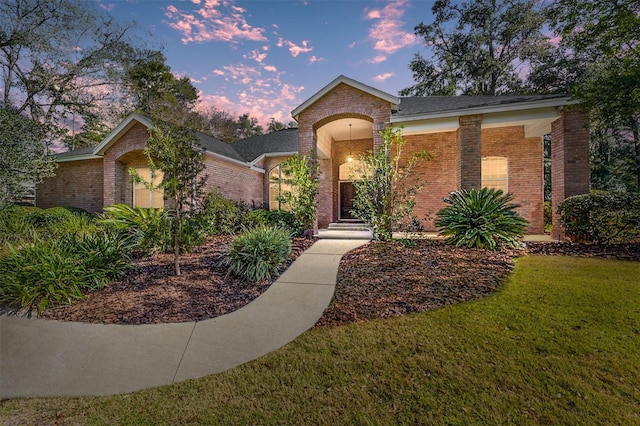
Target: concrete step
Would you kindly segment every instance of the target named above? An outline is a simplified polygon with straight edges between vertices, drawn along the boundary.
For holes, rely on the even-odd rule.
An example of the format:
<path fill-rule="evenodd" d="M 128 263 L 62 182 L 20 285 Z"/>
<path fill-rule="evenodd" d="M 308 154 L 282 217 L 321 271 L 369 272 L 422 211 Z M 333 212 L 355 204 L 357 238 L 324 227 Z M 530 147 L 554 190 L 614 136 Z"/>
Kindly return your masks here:
<path fill-rule="evenodd" d="M 370 226 L 367 224 L 359 222 L 342 222 L 338 223 L 330 223 L 327 230 L 336 231 L 366 231 L 370 230 Z"/>
<path fill-rule="evenodd" d="M 357 230 L 329 229 L 320 229 L 314 237 L 321 239 L 336 239 L 359 240 L 370 240 L 374 237 L 371 231 L 366 229 Z"/>

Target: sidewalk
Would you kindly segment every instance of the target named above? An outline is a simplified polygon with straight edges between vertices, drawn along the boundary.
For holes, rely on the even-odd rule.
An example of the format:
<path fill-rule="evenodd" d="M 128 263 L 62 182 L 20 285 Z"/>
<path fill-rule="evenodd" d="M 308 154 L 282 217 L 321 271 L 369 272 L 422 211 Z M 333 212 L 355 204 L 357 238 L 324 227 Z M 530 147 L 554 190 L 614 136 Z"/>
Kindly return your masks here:
<path fill-rule="evenodd" d="M 246 306 L 230 314 L 201 322 L 143 325 L 104 325 L 77 323 L 0 316 L 0 398 L 99 395 L 106 395 L 133 391 L 168 384 L 221 372 L 257 358 L 283 346 L 314 325 L 328 305 L 334 293 L 338 267 L 341 257 L 347 252 L 368 242 L 364 240 L 320 240 L 296 260 L 265 293 Z"/>

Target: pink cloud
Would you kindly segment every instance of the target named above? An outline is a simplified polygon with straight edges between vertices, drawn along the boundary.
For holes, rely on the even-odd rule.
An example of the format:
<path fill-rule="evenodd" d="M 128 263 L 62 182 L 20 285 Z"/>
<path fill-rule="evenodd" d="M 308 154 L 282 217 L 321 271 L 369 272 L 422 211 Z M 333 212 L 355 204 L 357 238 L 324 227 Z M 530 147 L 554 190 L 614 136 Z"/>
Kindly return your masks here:
<path fill-rule="evenodd" d="M 264 28 L 254 27 L 249 24 L 244 17 L 245 9 L 235 6 L 229 2 L 222 3 L 217 0 L 207 0 L 204 5 L 192 13 L 185 12 L 172 5 L 167 6 L 165 15 L 168 19 L 168 25 L 183 35 L 181 39 L 184 44 L 192 42 L 221 41 L 239 42 L 237 40 L 265 41 Z M 193 1 L 195 5 L 200 5 L 201 1 Z"/>
<path fill-rule="evenodd" d="M 379 82 L 383 82 L 388 79 L 396 75 L 392 72 L 387 72 L 389 73 L 380 74 L 374 77 L 373 78 L 374 81 Z"/>
<path fill-rule="evenodd" d="M 277 68 L 275 66 L 271 65 L 266 65 L 265 67 L 264 65 L 264 70 L 265 70 L 269 72 L 276 72 L 277 70 Z"/>
<path fill-rule="evenodd" d="M 300 53 L 307 53 L 313 50 L 313 48 L 309 46 L 310 41 L 306 40 L 302 40 L 301 45 L 297 45 L 291 41 L 283 39 L 284 38 L 279 38 L 277 45 L 278 47 L 282 47 L 286 46 L 290 52 L 293 57 L 297 57 Z"/>
<path fill-rule="evenodd" d="M 311 64 L 318 62 L 324 62 L 326 59 L 322 57 L 318 57 L 314 55 L 313 55 L 308 59 L 308 63 Z"/>
<path fill-rule="evenodd" d="M 416 44 L 418 40 L 414 33 L 404 30 L 405 22 L 401 20 L 406 10 L 407 0 L 398 0 L 387 4 L 381 9 L 369 10 L 365 10 L 365 19 L 376 20 L 369 31 L 369 36 L 374 42 L 374 49 L 388 54 L 392 54 L 401 49 Z"/>
<path fill-rule="evenodd" d="M 387 56 L 385 55 L 378 55 L 368 60 L 367 62 L 374 64 L 377 64 L 383 62 L 387 60 Z"/>

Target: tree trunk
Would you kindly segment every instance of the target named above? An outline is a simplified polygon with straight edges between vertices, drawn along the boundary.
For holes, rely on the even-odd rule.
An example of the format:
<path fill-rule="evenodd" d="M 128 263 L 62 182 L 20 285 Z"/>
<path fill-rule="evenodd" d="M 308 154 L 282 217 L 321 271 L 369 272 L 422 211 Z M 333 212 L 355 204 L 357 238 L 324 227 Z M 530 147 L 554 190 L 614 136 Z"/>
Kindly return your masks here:
<path fill-rule="evenodd" d="M 179 246 L 180 224 L 181 226 L 180 215 L 180 209 L 178 205 L 178 201 L 176 198 L 175 203 L 174 231 L 174 258 L 175 272 L 176 276 L 180 276 L 181 274 L 179 260 L 180 244 Z"/>

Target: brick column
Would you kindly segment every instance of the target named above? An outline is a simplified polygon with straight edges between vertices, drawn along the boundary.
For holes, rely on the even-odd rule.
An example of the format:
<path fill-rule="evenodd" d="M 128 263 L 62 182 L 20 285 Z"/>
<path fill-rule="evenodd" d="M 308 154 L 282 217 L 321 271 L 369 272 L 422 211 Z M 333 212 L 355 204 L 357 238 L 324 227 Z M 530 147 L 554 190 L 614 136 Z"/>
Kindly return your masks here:
<path fill-rule="evenodd" d="M 481 131 L 482 115 L 470 115 L 468 116 L 463 116 L 459 118 L 458 142 L 459 154 L 459 161 L 457 173 L 459 173 L 459 180 L 461 189 L 480 189 L 481 185 L 482 143 Z"/>
<path fill-rule="evenodd" d="M 381 132 L 389 125 L 389 123 L 381 122 L 377 122 L 373 124 L 373 148 L 374 152 L 377 152 L 379 148 L 383 145 L 383 139 L 380 133 Z"/>
<path fill-rule="evenodd" d="M 562 112 L 562 116 L 552 123 L 551 159 L 552 163 L 552 204 L 553 214 L 552 221 L 553 227 L 552 238 L 559 240 L 565 239 L 564 230 L 560 224 L 557 209 L 560 203 L 568 197 L 588 193 L 590 188 L 590 136 L 588 126 L 588 113 L 577 110 L 568 109 Z"/>

